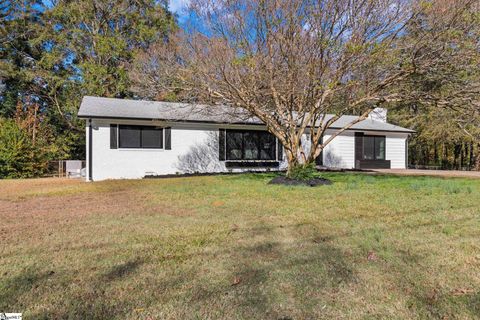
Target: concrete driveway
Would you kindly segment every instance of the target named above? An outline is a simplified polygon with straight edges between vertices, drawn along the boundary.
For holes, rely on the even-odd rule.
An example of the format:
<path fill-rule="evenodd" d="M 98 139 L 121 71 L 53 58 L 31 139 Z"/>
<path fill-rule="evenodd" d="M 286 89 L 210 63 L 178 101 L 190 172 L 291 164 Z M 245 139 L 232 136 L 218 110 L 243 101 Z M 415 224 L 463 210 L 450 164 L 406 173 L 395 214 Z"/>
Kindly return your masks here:
<path fill-rule="evenodd" d="M 475 178 L 480 179 L 480 171 L 465 171 L 443 170 L 430 170 L 408 169 L 376 169 L 372 171 L 380 173 L 400 175 L 421 176 L 428 176 L 451 177 L 456 177 Z"/>

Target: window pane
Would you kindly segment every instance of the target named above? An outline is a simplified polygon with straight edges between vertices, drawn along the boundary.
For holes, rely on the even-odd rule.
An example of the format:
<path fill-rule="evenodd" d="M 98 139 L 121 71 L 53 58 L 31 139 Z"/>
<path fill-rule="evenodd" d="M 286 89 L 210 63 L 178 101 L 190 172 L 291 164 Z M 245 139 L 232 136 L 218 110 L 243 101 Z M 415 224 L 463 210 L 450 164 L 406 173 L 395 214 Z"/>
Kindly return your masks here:
<path fill-rule="evenodd" d="M 244 140 L 244 159 L 247 160 L 255 160 L 259 159 L 258 149 L 259 137 L 258 133 L 250 131 L 250 132 L 246 131 L 243 136 Z"/>
<path fill-rule="evenodd" d="M 232 131 L 227 131 L 226 140 L 226 148 L 227 160 L 241 160 L 242 158 L 242 144 L 243 136 L 242 132 Z"/>
<path fill-rule="evenodd" d="M 385 137 L 375 137 L 375 159 L 380 160 L 385 160 Z"/>
<path fill-rule="evenodd" d="M 364 136 L 363 147 L 363 155 L 365 160 L 374 160 L 374 139 L 375 141 L 374 137 L 370 136 Z"/>
<path fill-rule="evenodd" d="M 260 158 L 262 160 L 274 160 L 276 159 L 275 154 L 275 137 L 271 134 L 267 132 L 260 132 L 259 135 Z"/>
<path fill-rule="evenodd" d="M 163 146 L 163 131 L 161 128 L 149 127 L 143 127 L 142 130 L 142 148 L 162 148 Z"/>
<path fill-rule="evenodd" d="M 120 126 L 119 127 L 119 144 L 120 148 L 139 148 L 141 147 L 140 143 L 141 135 L 141 127 L 137 126 L 130 126 L 122 125 Z"/>
<path fill-rule="evenodd" d="M 226 160 L 276 160 L 276 140 L 274 136 L 268 132 L 252 130 L 227 130 L 226 135 Z"/>

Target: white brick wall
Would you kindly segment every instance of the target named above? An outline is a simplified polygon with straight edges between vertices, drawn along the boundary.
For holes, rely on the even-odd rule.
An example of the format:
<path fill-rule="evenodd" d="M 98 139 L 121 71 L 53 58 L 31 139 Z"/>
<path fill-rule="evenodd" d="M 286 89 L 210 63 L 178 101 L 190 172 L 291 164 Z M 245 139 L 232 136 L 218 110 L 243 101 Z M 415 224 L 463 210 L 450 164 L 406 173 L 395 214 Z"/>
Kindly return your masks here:
<path fill-rule="evenodd" d="M 212 124 L 200 124 L 172 123 L 144 121 L 93 120 L 92 171 L 92 179 L 96 181 L 108 179 L 134 179 L 141 178 L 147 175 L 163 175 L 190 172 L 227 172 L 224 162 L 219 161 L 218 150 L 218 129 L 226 127 Z M 148 125 L 155 125 L 167 127 L 171 127 L 171 150 L 157 149 L 110 149 L 110 123 L 117 124 Z M 229 126 L 229 128 L 242 129 L 254 129 L 250 126 Z M 88 124 L 87 120 L 87 153 L 88 151 Z M 257 126 L 256 129 L 266 129 L 262 126 Z M 87 155 L 87 172 L 88 170 L 88 153 Z M 238 171 L 243 169 L 236 169 L 232 171 Z M 281 166 L 286 166 L 282 162 Z"/>
<path fill-rule="evenodd" d="M 132 179 L 141 178 L 148 174 L 160 175 L 182 173 L 187 171 L 212 172 L 227 172 L 224 163 L 218 160 L 218 143 L 211 139 L 218 139 L 218 128 L 225 128 L 225 126 L 211 124 L 171 123 L 147 121 L 105 120 L 92 120 L 93 133 L 92 158 L 92 177 L 94 181 L 109 179 Z M 121 124 L 154 125 L 171 127 L 171 150 L 127 149 L 110 149 L 110 123 Z M 323 162 L 325 166 L 341 168 L 354 168 L 354 131 L 347 131 L 335 138 L 325 149 L 323 153 Z M 386 135 L 386 159 L 391 160 L 392 168 L 405 168 L 405 140 L 408 134 L 392 133 L 365 132 L 365 134 L 373 134 Z M 87 120 L 87 178 L 88 174 L 89 130 Z M 252 126 L 232 125 L 228 128 L 243 129 L 252 129 Z M 327 139 L 334 131 L 328 131 L 324 139 Z M 264 130 L 265 126 L 257 126 L 254 128 Z M 285 168 L 286 164 L 282 162 L 280 167 Z"/>

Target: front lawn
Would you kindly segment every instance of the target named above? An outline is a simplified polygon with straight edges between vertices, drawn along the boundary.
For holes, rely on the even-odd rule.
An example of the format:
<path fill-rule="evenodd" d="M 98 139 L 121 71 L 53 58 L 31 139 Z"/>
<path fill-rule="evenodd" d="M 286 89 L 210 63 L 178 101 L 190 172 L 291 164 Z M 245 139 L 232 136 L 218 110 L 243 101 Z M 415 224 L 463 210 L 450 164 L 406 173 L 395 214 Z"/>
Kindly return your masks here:
<path fill-rule="evenodd" d="M 480 180 L 385 176 L 339 173 L 322 175 L 334 181 L 333 185 L 313 188 L 266 185 L 273 175 L 235 175 L 88 183 L 70 180 L 50 179 L 0 181 L 0 312 L 24 312 L 24 319 L 295 319 L 435 318 L 462 319 L 480 316 Z"/>

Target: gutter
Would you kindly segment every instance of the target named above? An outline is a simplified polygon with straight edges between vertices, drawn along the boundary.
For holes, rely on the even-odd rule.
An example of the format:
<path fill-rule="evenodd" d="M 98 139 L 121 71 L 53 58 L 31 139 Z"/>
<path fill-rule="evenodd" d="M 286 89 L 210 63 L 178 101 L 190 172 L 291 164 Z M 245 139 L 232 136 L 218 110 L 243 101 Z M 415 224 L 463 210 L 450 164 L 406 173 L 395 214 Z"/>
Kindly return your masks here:
<path fill-rule="evenodd" d="M 265 126 L 265 123 L 240 122 L 224 122 L 218 121 L 196 120 L 180 120 L 158 119 L 153 118 L 129 117 L 122 117 L 100 116 L 89 116 L 79 115 L 78 118 L 83 119 L 101 119 L 124 120 L 128 120 L 151 121 L 162 121 L 166 122 L 179 123 L 194 123 L 207 124 L 230 125 L 240 125 Z M 413 134 L 417 132 L 409 129 L 405 130 L 392 130 L 370 129 L 363 129 L 349 128 L 345 131 L 366 131 L 385 132 L 402 133 Z M 342 127 L 329 127 L 326 129 L 342 129 Z M 311 125 L 306 128 L 311 128 Z"/>

